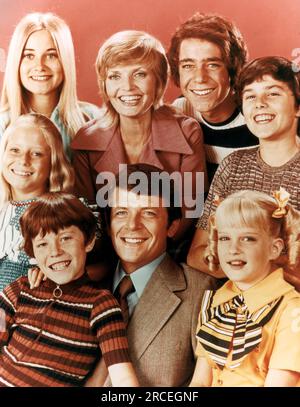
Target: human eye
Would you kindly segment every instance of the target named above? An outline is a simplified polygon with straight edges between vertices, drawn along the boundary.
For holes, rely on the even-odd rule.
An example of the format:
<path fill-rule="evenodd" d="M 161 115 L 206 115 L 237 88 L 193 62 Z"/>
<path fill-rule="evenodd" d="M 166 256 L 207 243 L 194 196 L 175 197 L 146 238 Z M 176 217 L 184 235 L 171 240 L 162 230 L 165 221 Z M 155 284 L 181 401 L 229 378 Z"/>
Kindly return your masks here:
<path fill-rule="evenodd" d="M 255 99 L 255 95 L 253 94 L 248 93 L 242 97 L 244 98 L 242 99 L 249 101 L 253 100 Z"/>
<path fill-rule="evenodd" d="M 155 210 L 149 209 L 145 209 L 143 212 L 143 214 L 147 217 L 156 217 L 157 214 Z"/>
<path fill-rule="evenodd" d="M 142 79 L 146 77 L 147 75 L 148 74 L 144 71 L 139 71 L 135 73 L 135 77 L 139 79 Z"/>
<path fill-rule="evenodd" d="M 194 69 L 195 65 L 191 63 L 182 63 L 181 66 L 182 69 L 185 70 L 190 70 Z"/>
<path fill-rule="evenodd" d="M 24 52 L 22 58 L 28 60 L 33 60 L 34 58 L 34 54 L 31 52 Z"/>
<path fill-rule="evenodd" d="M 116 73 L 110 73 L 112 74 L 108 74 L 107 79 L 112 80 L 116 80 L 120 79 L 120 75 Z"/>
<path fill-rule="evenodd" d="M 250 236 L 246 235 L 242 237 L 241 240 L 241 241 L 246 242 L 256 242 L 257 240 L 254 236 Z"/>
<path fill-rule="evenodd" d="M 208 62 L 207 67 L 212 70 L 213 70 L 217 69 L 221 67 L 221 64 L 213 62 L 209 63 Z"/>
<path fill-rule="evenodd" d="M 219 236 L 218 239 L 218 241 L 223 242 L 229 241 L 230 240 L 229 236 Z"/>
<path fill-rule="evenodd" d="M 68 242 L 68 241 L 72 240 L 73 237 L 71 236 L 73 235 L 68 234 L 61 236 L 61 237 L 60 239 L 62 243 Z"/>
<path fill-rule="evenodd" d="M 270 92 L 268 95 L 268 96 L 273 97 L 281 96 L 279 92 L 273 91 L 274 92 Z"/>
<path fill-rule="evenodd" d="M 120 217 L 125 217 L 127 215 L 127 211 L 124 209 L 119 209 L 115 210 L 113 214 L 115 215 L 113 216 Z"/>
<path fill-rule="evenodd" d="M 15 147 L 10 147 L 9 150 L 9 152 L 15 154 L 19 153 L 20 149 L 19 151 L 19 148 Z"/>
<path fill-rule="evenodd" d="M 47 246 L 47 243 L 43 241 L 40 242 L 35 245 L 37 249 L 38 248 L 39 250 L 39 248 L 43 248 Z"/>
<path fill-rule="evenodd" d="M 57 59 L 58 57 L 58 56 L 57 52 L 53 52 L 55 51 L 47 53 L 47 56 L 46 54 L 47 59 L 52 60 Z"/>
<path fill-rule="evenodd" d="M 33 151 L 32 154 L 33 157 L 42 157 L 43 155 L 43 153 L 39 151 Z"/>

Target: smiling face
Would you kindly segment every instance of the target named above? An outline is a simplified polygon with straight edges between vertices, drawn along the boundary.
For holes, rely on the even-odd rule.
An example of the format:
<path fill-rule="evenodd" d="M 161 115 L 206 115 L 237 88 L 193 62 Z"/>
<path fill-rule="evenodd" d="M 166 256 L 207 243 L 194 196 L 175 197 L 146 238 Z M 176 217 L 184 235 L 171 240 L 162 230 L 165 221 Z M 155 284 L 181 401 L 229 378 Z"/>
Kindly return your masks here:
<path fill-rule="evenodd" d="M 295 106 L 295 98 L 292 92 L 286 83 L 275 79 L 269 75 L 265 75 L 262 79 L 245 86 L 242 94 L 243 112 L 246 123 L 252 133 L 262 142 L 265 140 L 280 140 L 291 137 L 295 138 L 296 134 L 298 117 L 300 116 L 300 108 Z"/>
<path fill-rule="evenodd" d="M 284 244 L 280 238 L 273 238 L 264 231 L 257 228 L 245 227 L 239 226 L 234 228 L 217 224 L 218 236 L 218 255 L 221 268 L 229 279 L 234 282 L 242 290 L 246 290 L 265 278 L 272 270 L 272 260 L 275 260 L 280 254 Z"/>
<path fill-rule="evenodd" d="M 43 236 L 40 234 L 32 240 L 34 256 L 42 272 L 51 280 L 58 284 L 66 284 L 81 277 L 85 271 L 86 254 L 93 249 L 94 241 L 85 244 L 85 236 L 77 226 L 71 226 L 63 229 L 59 230 L 57 234 L 53 232 L 47 233 Z"/>
<path fill-rule="evenodd" d="M 39 196 L 47 191 L 51 169 L 51 150 L 42 133 L 36 128 L 28 126 L 19 127 L 12 131 L 8 138 L 8 142 L 4 153 L 2 170 L 3 176 L 6 181 L 11 187 L 13 199 L 18 200 L 23 200 L 33 198 Z"/>
<path fill-rule="evenodd" d="M 226 65 L 220 49 L 216 44 L 205 40 L 190 38 L 182 41 L 180 46 L 179 55 L 179 69 L 180 85 L 182 93 L 189 101 L 195 110 L 202 114 L 203 117 L 209 121 L 220 122 L 226 120 L 232 113 L 234 109 L 234 104 L 231 91 L 230 79 Z"/>
<path fill-rule="evenodd" d="M 110 102 L 118 114 L 122 117 L 140 118 L 149 112 L 154 103 L 156 94 L 156 80 L 153 72 L 146 64 L 140 63 L 141 64 L 127 65 L 118 65 L 108 69 L 105 83 L 106 93 Z"/>
<path fill-rule="evenodd" d="M 53 40 L 50 34 L 47 30 L 39 30 L 30 35 L 25 45 L 19 69 L 20 77 L 22 86 L 30 93 L 31 97 L 38 95 L 46 95 L 56 97 L 58 102 L 59 96 L 59 88 L 64 79 L 63 69 Z"/>
<path fill-rule="evenodd" d="M 156 196 L 137 195 L 133 192 L 118 188 L 114 190 L 111 215 L 110 233 L 114 247 L 126 272 L 130 273 L 143 266 L 149 263 L 162 254 L 166 250 L 167 238 L 175 235 L 179 221 L 175 221 L 168 227 L 168 215 L 167 208 L 162 207 L 162 199 Z"/>

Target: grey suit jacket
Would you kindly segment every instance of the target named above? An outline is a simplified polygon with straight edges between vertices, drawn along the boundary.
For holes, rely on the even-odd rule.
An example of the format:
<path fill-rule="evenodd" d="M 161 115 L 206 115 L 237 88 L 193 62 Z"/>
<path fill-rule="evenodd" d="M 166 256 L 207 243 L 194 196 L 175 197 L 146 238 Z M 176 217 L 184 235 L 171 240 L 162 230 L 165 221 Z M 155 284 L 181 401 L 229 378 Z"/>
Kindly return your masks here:
<path fill-rule="evenodd" d="M 131 317 L 128 327 L 128 337 L 131 357 L 141 386 L 184 386 L 188 384 L 192 376 L 195 365 L 194 351 L 196 346 L 195 334 L 202 296 L 205 289 L 215 289 L 215 279 L 207 275 L 183 265 L 179 266 L 167 255 L 154 272 L 145 289 Z"/>

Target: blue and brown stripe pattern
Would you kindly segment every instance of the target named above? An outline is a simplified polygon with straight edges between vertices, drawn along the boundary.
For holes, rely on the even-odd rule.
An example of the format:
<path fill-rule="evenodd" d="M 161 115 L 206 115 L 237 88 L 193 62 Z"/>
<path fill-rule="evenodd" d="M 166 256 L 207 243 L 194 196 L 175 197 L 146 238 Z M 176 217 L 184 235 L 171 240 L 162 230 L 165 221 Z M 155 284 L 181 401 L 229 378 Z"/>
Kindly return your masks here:
<path fill-rule="evenodd" d="M 232 356 L 229 368 L 235 368 L 240 365 L 244 358 L 261 342 L 262 336 L 262 328 L 272 317 L 283 297 L 278 298 L 270 303 L 265 305 L 255 312 L 250 313 L 245 302 L 242 294 L 237 295 L 227 302 L 213 307 L 212 305 L 215 292 L 207 290 L 203 297 L 202 306 L 200 316 L 200 328 L 196 336 L 199 341 L 210 357 L 216 364 L 223 368 L 227 362 L 229 353 L 232 352 Z"/>

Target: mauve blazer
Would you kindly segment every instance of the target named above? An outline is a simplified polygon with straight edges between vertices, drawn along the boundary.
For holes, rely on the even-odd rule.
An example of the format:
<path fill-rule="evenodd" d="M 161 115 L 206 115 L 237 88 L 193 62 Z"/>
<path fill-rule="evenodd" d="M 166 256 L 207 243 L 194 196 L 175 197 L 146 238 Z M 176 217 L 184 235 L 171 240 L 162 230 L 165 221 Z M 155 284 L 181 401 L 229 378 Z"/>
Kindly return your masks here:
<path fill-rule="evenodd" d="M 153 112 L 151 137 L 144 147 L 139 162 L 154 165 L 161 169 L 171 173 L 175 171 L 184 172 L 204 172 L 206 181 L 206 169 L 202 130 L 195 119 L 174 113 L 170 108 L 164 106 Z M 99 121 L 95 119 L 87 123 L 77 134 L 71 145 L 73 152 L 73 164 L 76 176 L 75 187 L 75 195 L 86 197 L 91 203 L 95 201 L 97 191 L 96 178 L 99 172 L 108 171 L 116 174 L 119 170 L 119 164 L 129 164 L 121 137 L 119 126 L 114 126 L 108 129 L 100 129 Z"/>

